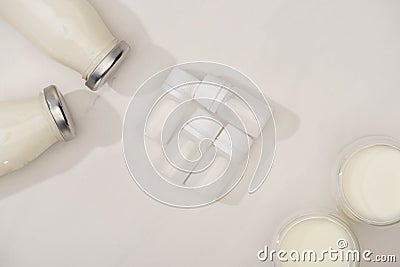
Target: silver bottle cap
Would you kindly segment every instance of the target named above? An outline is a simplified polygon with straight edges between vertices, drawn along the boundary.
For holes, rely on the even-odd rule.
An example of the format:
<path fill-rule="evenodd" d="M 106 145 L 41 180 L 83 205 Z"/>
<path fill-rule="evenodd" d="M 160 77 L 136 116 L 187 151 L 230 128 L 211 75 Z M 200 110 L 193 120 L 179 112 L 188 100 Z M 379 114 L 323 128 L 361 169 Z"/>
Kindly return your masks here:
<path fill-rule="evenodd" d="M 54 85 L 50 85 L 43 90 L 43 95 L 48 107 L 51 114 L 61 134 L 65 141 L 69 141 L 75 137 L 75 127 L 71 116 L 67 106 L 61 93 Z"/>
<path fill-rule="evenodd" d="M 89 75 L 85 84 L 88 88 L 94 91 L 98 90 L 98 88 L 102 86 L 112 74 L 116 71 L 123 61 L 130 50 L 130 46 L 124 41 L 119 41 L 112 49 L 100 62 Z"/>

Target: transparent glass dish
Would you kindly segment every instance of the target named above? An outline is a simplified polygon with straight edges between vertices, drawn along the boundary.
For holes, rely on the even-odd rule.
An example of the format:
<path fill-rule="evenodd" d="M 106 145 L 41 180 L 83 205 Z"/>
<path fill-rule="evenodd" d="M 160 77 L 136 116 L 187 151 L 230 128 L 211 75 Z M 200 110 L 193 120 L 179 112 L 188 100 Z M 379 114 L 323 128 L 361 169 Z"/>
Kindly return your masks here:
<path fill-rule="evenodd" d="M 285 223 L 281 230 L 277 234 L 275 246 L 276 255 L 273 261 L 275 267 L 296 266 L 317 266 L 358 267 L 361 257 L 360 253 L 358 256 L 350 255 L 352 251 L 360 251 L 360 247 L 357 238 L 346 222 L 333 212 L 323 211 L 298 216 Z M 329 257 L 329 251 L 337 251 L 337 259 Z M 277 258 L 281 250 L 287 253 L 285 257 Z"/>
<path fill-rule="evenodd" d="M 368 136 L 359 139 L 349 145 L 342 151 L 335 174 L 335 178 L 337 182 L 338 206 L 346 215 L 355 221 L 362 222 L 372 225 L 381 226 L 390 225 L 400 221 L 400 142 L 388 136 Z"/>

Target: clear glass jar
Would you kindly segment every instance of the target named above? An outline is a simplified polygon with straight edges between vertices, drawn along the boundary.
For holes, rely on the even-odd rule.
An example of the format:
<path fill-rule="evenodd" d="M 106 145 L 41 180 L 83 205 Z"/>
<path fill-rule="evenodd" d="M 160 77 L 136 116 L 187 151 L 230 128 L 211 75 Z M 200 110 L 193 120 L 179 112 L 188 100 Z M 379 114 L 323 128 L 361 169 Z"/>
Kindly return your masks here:
<path fill-rule="evenodd" d="M 338 195 L 338 204 L 340 209 L 349 217 L 355 221 L 379 226 L 390 225 L 400 221 L 400 143 L 391 137 L 383 136 L 369 136 L 357 140 L 348 146 L 342 151 L 335 177 L 337 181 Z"/>
<path fill-rule="evenodd" d="M 296 217 L 288 221 L 277 234 L 275 246 L 275 258 L 272 259 L 275 267 L 296 266 L 306 267 L 307 266 L 319 266 L 358 267 L 361 258 L 359 244 L 355 235 L 346 222 L 337 215 L 331 212 L 323 211 L 325 212 L 312 213 Z M 333 251 L 337 258 L 330 256 Z M 358 251 L 358 255 L 351 254 L 354 251 Z M 282 255 L 285 251 L 285 256 Z"/>

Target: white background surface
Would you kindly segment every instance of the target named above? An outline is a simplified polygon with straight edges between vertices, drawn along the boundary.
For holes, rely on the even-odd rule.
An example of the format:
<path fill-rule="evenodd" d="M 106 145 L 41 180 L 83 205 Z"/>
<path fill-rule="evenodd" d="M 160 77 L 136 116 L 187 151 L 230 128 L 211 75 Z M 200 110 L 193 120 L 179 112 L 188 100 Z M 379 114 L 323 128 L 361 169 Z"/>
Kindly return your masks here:
<path fill-rule="evenodd" d="M 348 1 L 308 0 L 229 1 L 215 0 L 193 1 L 175 0 L 167 1 L 131 0 L 120 1 L 92 0 L 93 4 L 99 11 L 115 35 L 133 44 L 134 51 L 113 83 L 96 95 L 85 89 L 80 75 L 44 56 L 1 19 L 0 94 L 1 100 L 35 95 L 48 84 L 55 83 L 65 93 L 77 125 L 78 137 L 70 143 L 57 145 L 32 164 L 20 171 L 0 178 L 0 267 L 64 266 L 270 266 L 257 260 L 256 253 L 269 243 L 284 220 L 296 214 L 321 208 L 335 209 L 331 171 L 342 147 L 359 137 L 372 134 L 385 134 L 400 138 L 399 110 L 400 88 L 400 2 L 396 0 L 352 0 Z M 276 117 L 278 138 L 276 160 L 268 180 L 256 194 L 248 195 L 245 191 L 247 184 L 243 183 L 226 198 L 208 207 L 190 210 L 171 208 L 152 200 L 141 191 L 129 176 L 122 153 L 121 134 L 123 116 L 130 97 L 145 79 L 166 66 L 192 60 L 210 60 L 232 65 L 251 77 L 269 98 Z M 396 254 L 400 261 L 399 225 L 387 228 L 376 228 L 353 224 L 362 247 L 372 249 L 377 253 Z M 397 264 L 380 264 L 379 266 L 397 266 Z M 378 264 L 362 264 L 362 266 L 378 266 Z"/>

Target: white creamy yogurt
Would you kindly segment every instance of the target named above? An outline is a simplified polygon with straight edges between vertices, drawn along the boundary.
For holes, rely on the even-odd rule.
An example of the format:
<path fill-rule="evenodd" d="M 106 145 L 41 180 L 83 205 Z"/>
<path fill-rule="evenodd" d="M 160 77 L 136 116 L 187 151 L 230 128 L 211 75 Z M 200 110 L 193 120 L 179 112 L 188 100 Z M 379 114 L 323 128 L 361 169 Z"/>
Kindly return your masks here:
<path fill-rule="evenodd" d="M 378 225 L 389 224 L 394 222 L 400 220 L 400 149 L 389 145 L 377 144 L 362 149 L 354 153 L 345 163 L 339 176 L 339 184 L 342 197 L 342 201 L 341 205 L 345 213 L 356 219 L 369 223 Z"/>
<path fill-rule="evenodd" d="M 278 240 L 277 251 L 281 250 L 287 253 L 286 257 L 287 261 L 281 261 L 275 256 L 274 261 L 276 266 L 281 267 L 293 266 L 294 267 L 298 266 L 305 267 L 313 266 L 336 267 L 346 267 L 357 266 L 358 263 L 351 258 L 348 262 L 346 256 L 343 261 L 341 254 L 347 251 L 358 249 L 358 244 L 355 237 L 347 226 L 343 222 L 332 216 L 327 216 L 320 215 L 316 216 L 311 216 L 303 217 L 293 222 L 282 231 Z M 328 250 L 338 250 L 337 255 L 338 259 L 330 259 L 329 254 L 323 252 Z M 311 255 L 311 262 L 308 255 L 304 251 L 313 251 L 315 257 Z M 300 253 L 297 256 L 296 252 Z"/>

